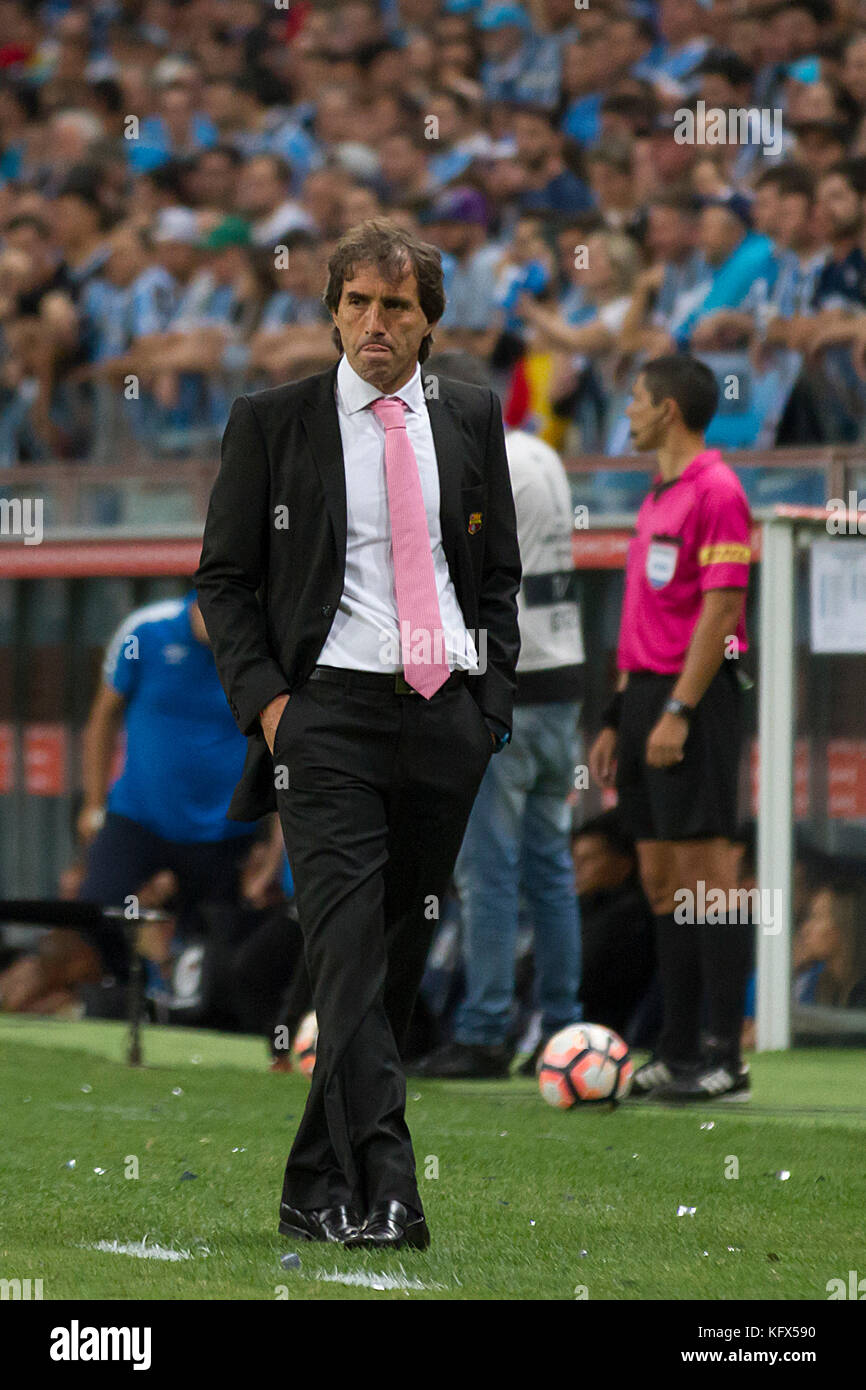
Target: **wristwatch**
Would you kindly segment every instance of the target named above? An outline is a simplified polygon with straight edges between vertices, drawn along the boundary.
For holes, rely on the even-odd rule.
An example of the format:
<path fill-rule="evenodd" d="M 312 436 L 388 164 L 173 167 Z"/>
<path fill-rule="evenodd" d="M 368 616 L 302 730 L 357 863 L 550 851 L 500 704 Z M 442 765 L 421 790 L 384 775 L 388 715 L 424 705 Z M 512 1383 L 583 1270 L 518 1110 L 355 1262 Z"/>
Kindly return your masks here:
<path fill-rule="evenodd" d="M 694 708 L 671 696 L 664 705 L 663 712 L 678 716 L 689 723 L 694 713 Z"/>

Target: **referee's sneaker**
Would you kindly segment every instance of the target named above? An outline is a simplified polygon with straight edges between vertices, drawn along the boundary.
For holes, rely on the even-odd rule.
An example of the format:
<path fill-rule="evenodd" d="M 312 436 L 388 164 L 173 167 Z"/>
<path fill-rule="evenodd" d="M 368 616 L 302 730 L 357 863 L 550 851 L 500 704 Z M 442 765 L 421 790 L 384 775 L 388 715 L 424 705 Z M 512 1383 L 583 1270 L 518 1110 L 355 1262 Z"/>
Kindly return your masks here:
<path fill-rule="evenodd" d="M 753 925 L 736 920 L 734 837 L 736 828 L 741 716 L 737 658 L 747 649 L 744 615 L 750 556 L 750 514 L 742 486 L 716 450 L 707 450 L 703 434 L 717 407 L 717 386 L 707 366 L 685 355 L 654 359 L 641 370 L 628 411 L 635 448 L 658 451 L 659 472 L 641 508 L 628 555 L 618 651 L 619 683 L 589 757 L 591 772 L 601 786 L 616 787 L 621 818 L 637 842 L 642 885 L 653 909 L 663 997 L 663 1024 L 656 1054 L 635 1076 L 634 1094 L 674 1100 L 748 1099 L 750 1075 L 739 1054 L 746 987 L 752 959 Z M 720 911 L 705 912 L 706 903 L 723 904 Z"/>

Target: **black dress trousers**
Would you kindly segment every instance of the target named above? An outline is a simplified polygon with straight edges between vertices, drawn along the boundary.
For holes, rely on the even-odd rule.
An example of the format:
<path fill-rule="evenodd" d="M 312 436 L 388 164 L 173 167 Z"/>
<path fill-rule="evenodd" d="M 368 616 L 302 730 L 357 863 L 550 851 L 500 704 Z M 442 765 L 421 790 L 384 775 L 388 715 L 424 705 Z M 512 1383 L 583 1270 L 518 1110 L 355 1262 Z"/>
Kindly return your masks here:
<path fill-rule="evenodd" d="M 282 1201 L 300 1210 L 349 1203 L 363 1214 L 378 1202 L 395 1199 L 421 1212 L 412 1145 L 405 1119 L 406 1087 L 398 1049 L 406 1033 L 430 943 L 472 806 L 493 748 L 490 731 L 465 679 L 441 689 L 431 698 L 397 693 L 386 679 L 375 689 L 350 678 L 350 684 L 313 678 L 293 693 L 281 717 L 273 745 L 278 807 L 295 885 L 300 926 L 319 1028 L 317 1058 L 308 1101 L 287 1162 Z"/>

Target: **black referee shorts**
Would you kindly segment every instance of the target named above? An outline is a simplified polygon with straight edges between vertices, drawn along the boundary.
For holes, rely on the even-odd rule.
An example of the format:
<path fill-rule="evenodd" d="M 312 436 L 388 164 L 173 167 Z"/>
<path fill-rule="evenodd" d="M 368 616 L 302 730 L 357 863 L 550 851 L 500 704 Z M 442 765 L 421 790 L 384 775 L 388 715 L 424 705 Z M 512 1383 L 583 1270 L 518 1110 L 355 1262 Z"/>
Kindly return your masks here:
<path fill-rule="evenodd" d="M 646 761 L 646 743 L 679 676 L 648 672 L 631 672 L 625 689 L 618 732 L 616 785 L 619 813 L 626 828 L 636 840 L 678 841 L 722 837 L 733 839 L 737 828 L 737 801 L 741 731 L 741 692 L 734 663 L 725 660 L 697 707 L 691 721 L 682 762 L 668 769 L 650 768 Z"/>

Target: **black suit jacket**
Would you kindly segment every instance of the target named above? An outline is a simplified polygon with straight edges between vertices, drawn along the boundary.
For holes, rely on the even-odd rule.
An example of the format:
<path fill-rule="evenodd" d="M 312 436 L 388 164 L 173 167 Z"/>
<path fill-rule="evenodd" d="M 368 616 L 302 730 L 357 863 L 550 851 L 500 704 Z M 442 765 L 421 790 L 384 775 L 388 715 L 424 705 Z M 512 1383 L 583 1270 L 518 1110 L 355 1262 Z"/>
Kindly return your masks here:
<path fill-rule="evenodd" d="M 221 468 L 212 491 L 195 585 L 219 675 L 237 723 L 248 739 L 246 763 L 227 814 L 234 820 L 253 820 L 276 808 L 272 763 L 258 715 L 275 696 L 303 685 L 316 665 L 343 594 L 347 533 L 345 473 L 335 393 L 336 367 L 307 379 L 236 398 L 224 433 Z M 516 596 L 521 576 L 515 517 L 498 398 L 488 389 L 439 378 L 424 380 L 440 479 L 442 541 L 452 580 L 468 629 L 487 629 L 487 670 L 469 683 L 482 712 L 510 728 L 519 642 Z"/>

